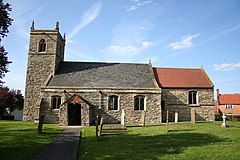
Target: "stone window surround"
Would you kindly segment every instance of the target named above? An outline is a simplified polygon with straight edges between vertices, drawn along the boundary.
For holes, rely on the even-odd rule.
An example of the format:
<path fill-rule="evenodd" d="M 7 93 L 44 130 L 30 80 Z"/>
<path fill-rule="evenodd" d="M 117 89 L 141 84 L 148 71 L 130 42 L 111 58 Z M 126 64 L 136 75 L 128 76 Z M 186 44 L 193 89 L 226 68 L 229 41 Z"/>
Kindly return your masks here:
<path fill-rule="evenodd" d="M 231 104 L 227 104 L 225 105 L 226 109 L 233 109 L 233 105 Z"/>
<path fill-rule="evenodd" d="M 133 100 L 133 111 L 146 111 L 146 98 L 147 100 L 146 96 L 142 95 L 134 95 Z M 140 110 L 135 110 L 135 98 L 138 97 L 143 97 L 144 99 L 144 109 L 142 110 L 138 109 Z"/>
<path fill-rule="evenodd" d="M 41 53 L 46 53 L 47 48 L 47 44 L 45 39 L 43 38 L 41 38 L 41 39 L 37 45 L 38 50 L 37 51 Z M 42 44 L 41 41 L 42 43 L 42 40 L 45 45 L 45 49 L 44 47 L 45 50 L 43 50 L 40 48 Z M 41 43 L 41 44 L 40 45 L 40 43 Z M 41 50 L 42 50 L 42 51 L 41 52 Z"/>
<path fill-rule="evenodd" d="M 188 105 L 191 107 L 195 107 L 193 106 L 198 107 L 199 105 L 199 94 L 198 96 L 199 92 L 195 90 L 191 90 L 189 91 L 188 92 Z M 189 100 L 189 96 L 191 92 L 194 93 L 192 92 L 196 92 L 196 104 L 192 103 L 194 104 L 190 104 Z"/>
<path fill-rule="evenodd" d="M 60 108 L 60 106 L 62 102 L 61 103 L 62 99 L 61 96 L 57 95 L 53 95 L 55 96 L 51 96 L 51 106 L 52 110 L 59 110 Z M 55 101 L 55 107 L 54 104 L 54 99 Z M 60 103 L 60 104 L 57 103 L 61 102 Z M 60 97 L 60 101 L 59 99 Z"/>
<path fill-rule="evenodd" d="M 120 109 L 120 96 L 115 94 L 111 95 L 110 94 L 107 98 L 107 104 L 108 102 L 107 106 L 107 110 L 110 111 L 119 111 Z M 117 108 L 118 106 L 117 110 L 111 109 L 109 109 L 109 104 L 110 106 L 109 102 L 109 98 L 112 96 L 118 97 Z"/>

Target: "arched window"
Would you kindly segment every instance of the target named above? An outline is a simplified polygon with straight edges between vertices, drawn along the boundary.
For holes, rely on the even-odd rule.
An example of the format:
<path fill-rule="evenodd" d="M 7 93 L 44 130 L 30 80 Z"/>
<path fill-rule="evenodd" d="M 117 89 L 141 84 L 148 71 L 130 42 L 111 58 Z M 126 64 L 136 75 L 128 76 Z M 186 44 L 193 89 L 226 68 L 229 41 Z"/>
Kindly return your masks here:
<path fill-rule="evenodd" d="M 61 104 L 61 97 L 59 96 L 52 96 L 51 100 L 52 104 L 52 109 L 59 109 L 59 108 Z"/>
<path fill-rule="evenodd" d="M 41 52 L 45 52 L 46 50 L 46 43 L 44 39 L 41 39 L 39 42 L 39 46 L 38 51 Z"/>
<path fill-rule="evenodd" d="M 194 105 L 198 104 L 198 102 L 197 91 L 189 91 L 188 100 L 189 98 L 189 105 Z"/>
<path fill-rule="evenodd" d="M 135 96 L 134 99 L 134 110 L 144 110 L 145 106 L 144 99 L 146 98 L 143 96 Z"/>
<path fill-rule="evenodd" d="M 114 95 L 110 96 L 109 95 L 108 102 L 108 110 L 118 110 L 118 96 Z"/>

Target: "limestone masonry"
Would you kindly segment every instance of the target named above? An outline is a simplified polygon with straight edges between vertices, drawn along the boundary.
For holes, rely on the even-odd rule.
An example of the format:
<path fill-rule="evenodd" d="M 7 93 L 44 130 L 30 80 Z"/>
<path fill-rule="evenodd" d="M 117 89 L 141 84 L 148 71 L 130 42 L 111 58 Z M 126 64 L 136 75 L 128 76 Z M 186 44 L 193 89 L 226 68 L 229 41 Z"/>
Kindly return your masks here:
<path fill-rule="evenodd" d="M 179 115 L 178 121 L 189 121 L 191 118 L 191 108 L 195 108 L 197 120 L 204 121 L 214 121 L 214 86 L 203 69 L 182 69 L 179 76 L 184 76 L 181 79 L 174 77 L 175 71 L 179 72 L 179 70 L 174 68 L 167 70 L 163 68 L 153 68 L 150 61 L 148 64 L 128 63 L 80 62 L 68 62 L 64 60 L 65 36 L 60 36 L 58 22 L 54 30 L 36 30 L 33 23 L 31 28 L 26 81 L 26 87 L 23 117 L 24 121 L 38 122 L 40 115 L 45 114 L 44 123 L 56 123 L 62 125 L 95 125 L 96 116 L 104 117 L 104 123 L 120 123 L 121 119 L 121 113 L 124 109 L 126 123 L 140 123 L 142 112 L 146 111 L 146 123 L 161 123 L 166 121 L 166 110 L 170 112 L 170 121 L 174 121 L 174 115 L 176 111 Z M 193 74 L 196 79 L 190 79 Z"/>

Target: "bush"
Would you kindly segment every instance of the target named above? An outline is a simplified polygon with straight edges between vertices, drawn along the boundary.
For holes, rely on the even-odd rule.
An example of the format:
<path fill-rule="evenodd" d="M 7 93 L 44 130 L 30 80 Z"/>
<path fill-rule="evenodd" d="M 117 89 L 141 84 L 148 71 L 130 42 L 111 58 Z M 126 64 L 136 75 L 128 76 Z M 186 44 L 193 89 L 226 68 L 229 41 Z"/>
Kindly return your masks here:
<path fill-rule="evenodd" d="M 223 119 L 222 118 L 222 114 L 215 114 L 215 121 L 222 121 Z"/>
<path fill-rule="evenodd" d="M 14 116 L 2 116 L 2 120 L 14 120 Z"/>
<path fill-rule="evenodd" d="M 234 115 L 233 117 L 233 121 L 240 121 L 240 115 Z"/>

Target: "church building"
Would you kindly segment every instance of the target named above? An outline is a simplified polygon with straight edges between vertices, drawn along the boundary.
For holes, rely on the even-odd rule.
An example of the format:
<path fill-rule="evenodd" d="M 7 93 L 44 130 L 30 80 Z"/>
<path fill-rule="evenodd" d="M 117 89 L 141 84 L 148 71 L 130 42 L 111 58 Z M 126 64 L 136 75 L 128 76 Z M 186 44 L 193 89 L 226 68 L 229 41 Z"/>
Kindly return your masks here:
<path fill-rule="evenodd" d="M 145 64 L 139 63 L 119 63 L 97 62 L 82 62 L 64 61 L 65 36 L 62 36 L 59 31 L 58 21 L 54 30 L 36 30 L 33 23 L 31 28 L 26 80 L 25 99 L 24 106 L 23 121 L 37 122 L 41 114 L 45 115 L 44 119 L 44 123 L 56 123 L 60 125 L 93 125 L 97 115 L 104 118 L 105 123 L 119 123 L 121 119 L 121 114 L 124 110 L 126 123 L 139 123 L 144 110 L 146 114 L 146 123 L 161 123 L 165 121 L 166 116 L 165 111 L 169 110 L 171 114 L 179 112 L 179 121 L 190 121 L 190 108 L 196 108 L 197 120 L 206 121 L 214 121 L 214 86 L 203 69 L 157 68 L 153 68 L 151 62 Z"/>

